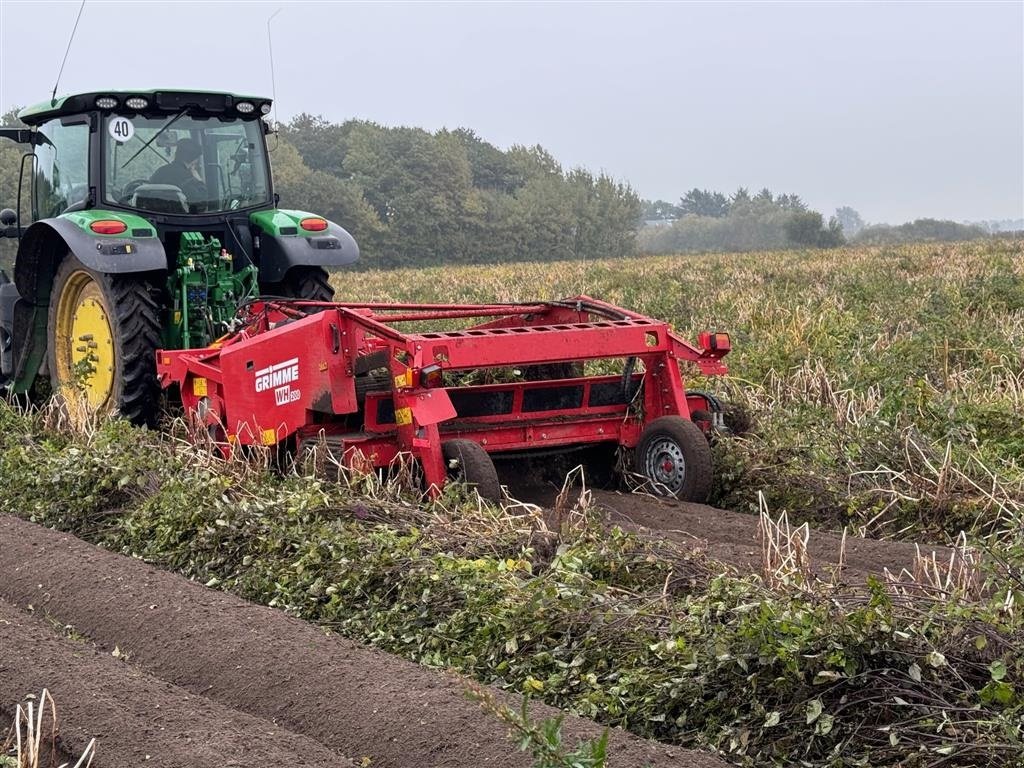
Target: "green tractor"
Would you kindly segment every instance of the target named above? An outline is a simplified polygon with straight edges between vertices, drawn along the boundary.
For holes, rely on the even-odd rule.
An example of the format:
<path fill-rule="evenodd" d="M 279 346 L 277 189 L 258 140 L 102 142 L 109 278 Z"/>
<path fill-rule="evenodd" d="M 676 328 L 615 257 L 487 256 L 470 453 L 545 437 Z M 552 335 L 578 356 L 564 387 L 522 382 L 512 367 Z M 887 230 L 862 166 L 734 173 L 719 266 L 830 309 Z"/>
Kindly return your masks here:
<path fill-rule="evenodd" d="M 216 92 L 158 90 L 125 92 L 105 91 L 68 96 L 25 109 L 18 116 L 28 129 L 0 128 L 0 137 L 24 144 L 16 210 L 0 212 L 0 236 L 19 239 L 13 280 L 0 269 L 0 389 L 15 395 L 32 393 L 47 378 L 52 390 L 97 409 L 116 409 L 134 423 L 154 423 L 160 392 L 155 375 L 155 350 L 207 346 L 232 329 L 238 307 L 261 294 L 326 301 L 334 297 L 325 268 L 350 264 L 358 258 L 357 242 L 340 226 L 314 214 L 277 208 L 267 145 L 269 99 Z M 31 196 L 32 223 L 20 221 L 23 197 Z"/>

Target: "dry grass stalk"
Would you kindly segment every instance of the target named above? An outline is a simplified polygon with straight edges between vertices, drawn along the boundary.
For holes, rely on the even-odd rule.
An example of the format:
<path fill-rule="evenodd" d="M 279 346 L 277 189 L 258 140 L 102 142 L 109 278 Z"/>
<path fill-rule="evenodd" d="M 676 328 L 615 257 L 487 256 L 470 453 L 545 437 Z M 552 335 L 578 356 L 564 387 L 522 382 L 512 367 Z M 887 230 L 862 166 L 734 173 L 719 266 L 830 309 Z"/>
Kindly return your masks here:
<path fill-rule="evenodd" d="M 890 590 L 895 594 L 903 596 L 923 593 L 935 599 L 948 600 L 977 600 L 983 595 L 983 582 L 980 565 L 980 558 L 976 550 L 968 545 L 965 533 L 961 531 L 947 561 L 940 558 L 934 550 L 925 556 L 919 546 L 915 546 L 916 552 L 912 570 L 903 569 L 895 575 L 886 568 L 884 574 Z"/>
<path fill-rule="evenodd" d="M 758 495 L 760 511 L 759 530 L 762 558 L 762 571 L 766 584 L 771 588 L 778 588 L 786 586 L 797 586 L 805 590 L 810 586 L 813 576 L 807 547 L 809 540 L 809 527 L 806 523 L 795 528 L 791 527 L 787 512 L 782 512 L 778 519 L 773 521 L 763 495 L 760 491 Z"/>
<path fill-rule="evenodd" d="M 15 720 L 10 733 L 4 743 L 2 752 L 6 753 L 13 748 L 15 764 L 18 768 L 40 768 L 43 756 L 49 756 L 50 760 L 49 765 L 53 765 L 58 752 L 57 745 L 58 723 L 56 705 L 48 689 L 44 688 L 37 703 L 31 701 L 16 706 Z M 92 739 L 73 766 L 69 763 L 63 763 L 58 768 L 89 768 L 95 755 L 95 739 Z M 47 740 L 43 741 L 45 731 L 48 731 Z M 43 728 L 46 723 L 49 727 Z"/>
<path fill-rule="evenodd" d="M 562 486 L 552 506 L 552 520 L 561 537 L 567 536 L 571 531 L 578 530 L 585 526 L 592 513 L 594 506 L 592 491 L 587 487 L 585 471 L 583 465 L 578 465 L 567 473 Z M 540 516 L 543 521 L 542 512 Z"/>

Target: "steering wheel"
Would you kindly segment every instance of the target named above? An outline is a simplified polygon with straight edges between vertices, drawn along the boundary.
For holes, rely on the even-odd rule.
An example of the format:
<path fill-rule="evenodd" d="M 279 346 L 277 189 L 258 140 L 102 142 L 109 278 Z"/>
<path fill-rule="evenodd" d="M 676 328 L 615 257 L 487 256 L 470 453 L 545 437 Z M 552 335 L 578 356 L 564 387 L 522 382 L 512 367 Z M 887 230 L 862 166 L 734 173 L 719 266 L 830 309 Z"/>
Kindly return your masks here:
<path fill-rule="evenodd" d="M 130 203 L 131 199 L 138 188 L 143 185 L 149 183 L 146 179 L 134 179 L 126 184 L 121 196 L 121 203 L 126 204 Z"/>

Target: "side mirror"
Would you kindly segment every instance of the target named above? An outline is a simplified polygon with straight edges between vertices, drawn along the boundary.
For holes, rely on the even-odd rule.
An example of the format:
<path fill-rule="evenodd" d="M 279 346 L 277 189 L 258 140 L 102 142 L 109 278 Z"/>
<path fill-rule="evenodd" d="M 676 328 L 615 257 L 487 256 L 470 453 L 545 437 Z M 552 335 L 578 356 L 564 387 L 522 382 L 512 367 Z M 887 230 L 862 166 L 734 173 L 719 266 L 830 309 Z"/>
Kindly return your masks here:
<path fill-rule="evenodd" d="M 0 238 L 18 238 L 20 233 L 17 225 L 17 215 L 15 211 L 9 208 L 5 208 L 0 213 Z"/>

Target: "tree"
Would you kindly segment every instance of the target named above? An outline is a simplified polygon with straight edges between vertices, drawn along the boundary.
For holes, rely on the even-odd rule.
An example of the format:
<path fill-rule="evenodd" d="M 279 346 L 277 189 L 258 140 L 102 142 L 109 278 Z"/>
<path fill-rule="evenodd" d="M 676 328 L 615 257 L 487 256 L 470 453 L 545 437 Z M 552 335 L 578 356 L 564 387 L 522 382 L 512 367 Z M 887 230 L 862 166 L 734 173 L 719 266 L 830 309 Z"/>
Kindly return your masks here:
<path fill-rule="evenodd" d="M 0 209 L 8 208 L 17 209 L 18 187 L 22 159 L 27 147 L 6 139 L 0 139 Z M 10 274 L 17 248 L 17 240 L 4 238 L 0 242 L 0 268 L 4 268 Z M 23 226 L 31 217 L 31 208 L 29 174 L 28 170 L 30 166 L 26 165 L 25 186 L 22 191 L 22 200 L 21 213 Z M 18 108 L 15 108 L 0 116 L 0 126 L 22 128 L 26 126 L 17 118 Z"/>
<path fill-rule="evenodd" d="M 793 213 L 783 226 L 784 231 L 789 241 L 794 245 L 809 247 L 832 247 L 840 245 L 844 242 L 840 225 L 834 216 L 825 227 L 822 214 L 815 211 L 799 211 Z"/>
<path fill-rule="evenodd" d="M 729 214 L 730 202 L 722 193 L 694 188 L 688 192 L 680 201 L 680 210 L 685 215 L 705 216 L 715 218 L 720 218 Z"/>
<path fill-rule="evenodd" d="M 343 176 L 343 167 L 350 132 L 357 125 L 359 121 L 349 121 L 343 124 L 333 124 L 322 117 L 302 113 L 291 120 L 288 124 L 279 127 L 280 135 L 297 149 L 308 166 L 337 176 Z M 273 139 L 268 143 L 273 147 Z"/>
<path fill-rule="evenodd" d="M 360 187 L 352 181 L 347 181 L 320 170 L 312 170 L 306 165 L 297 149 L 286 141 L 281 140 L 272 155 L 275 186 L 283 206 L 318 213 L 342 224 L 355 236 L 363 252 L 368 255 L 377 250 L 385 229 L 375 210 L 366 200 Z"/>
<path fill-rule="evenodd" d="M 779 194 L 774 201 L 777 207 L 783 210 L 798 212 L 804 212 L 808 210 L 807 206 L 798 195 L 792 194 Z"/>
<path fill-rule="evenodd" d="M 496 147 L 480 138 L 472 129 L 459 128 L 451 132 L 451 136 L 461 143 L 464 148 L 471 167 L 474 188 L 510 193 L 522 186 L 525 180 L 509 157 Z"/>
<path fill-rule="evenodd" d="M 860 231 L 864 229 L 865 224 L 859 213 L 851 207 L 847 206 L 843 206 L 835 210 L 835 217 L 839 223 L 844 235 L 849 238 L 855 237 Z"/>
<path fill-rule="evenodd" d="M 733 195 L 731 201 L 732 206 L 749 204 L 751 201 L 751 197 L 746 187 L 739 187 Z"/>
<path fill-rule="evenodd" d="M 837 247 L 845 244 L 846 240 L 840 223 L 837 218 L 833 216 L 829 220 L 827 229 L 824 229 L 819 233 L 818 246 L 825 248 Z"/>
<path fill-rule="evenodd" d="M 679 207 L 669 202 L 662 200 L 651 201 L 649 200 L 643 200 L 640 204 L 640 217 L 641 221 L 668 221 L 676 219 L 680 217 L 682 213 Z"/>

